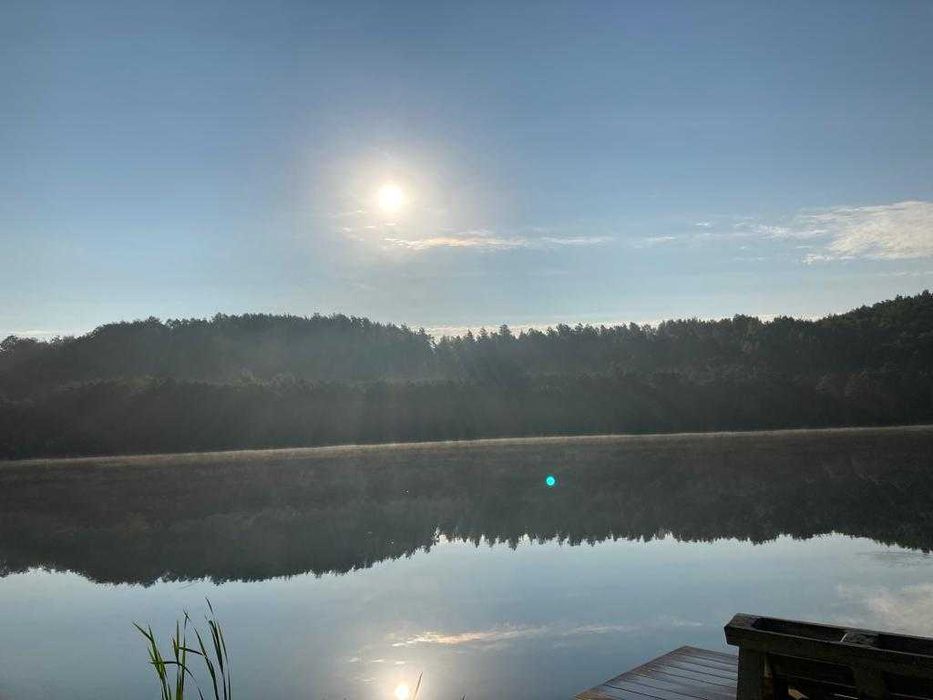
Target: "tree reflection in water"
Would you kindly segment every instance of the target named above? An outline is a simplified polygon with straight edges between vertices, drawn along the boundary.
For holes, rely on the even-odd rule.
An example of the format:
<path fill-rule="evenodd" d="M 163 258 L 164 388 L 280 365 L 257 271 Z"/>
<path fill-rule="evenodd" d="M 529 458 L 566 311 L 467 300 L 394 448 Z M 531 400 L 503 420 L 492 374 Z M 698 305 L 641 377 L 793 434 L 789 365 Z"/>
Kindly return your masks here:
<path fill-rule="evenodd" d="M 784 534 L 803 539 L 832 531 L 922 550 L 933 548 L 933 515 L 928 494 L 933 493 L 933 428 L 910 428 L 717 435 L 521 440 L 181 456 L 98 459 L 38 465 L 10 463 L 0 468 L 0 574 L 41 567 L 76 571 L 96 581 L 148 583 L 164 579 L 252 580 L 303 573 L 342 573 L 433 547 L 441 538 L 515 545 L 524 538 L 579 544 L 614 539 L 647 540 L 669 534 L 680 540 L 709 541 L 728 537 L 760 543 Z M 560 486 L 548 489 L 544 477 L 554 474 Z"/>

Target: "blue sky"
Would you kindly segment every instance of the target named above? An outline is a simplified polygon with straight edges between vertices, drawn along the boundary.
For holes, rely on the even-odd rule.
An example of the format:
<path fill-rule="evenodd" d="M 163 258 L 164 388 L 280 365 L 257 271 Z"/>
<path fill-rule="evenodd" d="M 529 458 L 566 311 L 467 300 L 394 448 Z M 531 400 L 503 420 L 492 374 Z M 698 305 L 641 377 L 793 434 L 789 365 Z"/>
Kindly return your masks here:
<path fill-rule="evenodd" d="M 259 311 L 306 314 L 337 311 L 434 329 L 729 316 L 735 313 L 817 315 L 933 287 L 933 4 L 928 2 L 748 3 L 583 2 L 433 3 L 5 1 L 0 8 L 0 286 L 0 334 L 80 333 L 106 321 L 153 316 L 165 318 Z M 396 213 L 379 210 L 376 192 L 390 181 L 402 189 L 406 202 Z"/>

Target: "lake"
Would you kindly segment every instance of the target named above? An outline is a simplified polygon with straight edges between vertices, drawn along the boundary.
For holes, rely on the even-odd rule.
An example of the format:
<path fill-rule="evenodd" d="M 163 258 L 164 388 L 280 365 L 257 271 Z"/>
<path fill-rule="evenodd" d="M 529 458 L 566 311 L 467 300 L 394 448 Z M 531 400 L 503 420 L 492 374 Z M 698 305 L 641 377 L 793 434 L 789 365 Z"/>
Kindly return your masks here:
<path fill-rule="evenodd" d="M 933 634 L 933 497 L 933 428 L 909 428 L 637 437 L 592 437 L 50 461 L 0 464 L 0 698 L 157 698 L 142 640 L 130 623 L 148 623 L 165 640 L 183 608 L 201 619 L 210 598 L 227 634 L 239 698 L 385 698 L 423 673 L 422 698 L 564 698 L 683 643 L 723 650 L 722 625 L 737 611 Z"/>

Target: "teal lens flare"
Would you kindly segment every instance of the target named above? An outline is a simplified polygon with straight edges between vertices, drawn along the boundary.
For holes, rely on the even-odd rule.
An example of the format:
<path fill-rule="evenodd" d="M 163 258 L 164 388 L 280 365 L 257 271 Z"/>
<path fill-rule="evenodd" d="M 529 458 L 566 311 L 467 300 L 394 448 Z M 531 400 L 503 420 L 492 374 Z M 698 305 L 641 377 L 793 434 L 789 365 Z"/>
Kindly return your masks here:
<path fill-rule="evenodd" d="M 550 488 L 556 486 L 557 482 L 557 478 L 553 475 L 546 475 L 545 482 L 546 486 Z"/>

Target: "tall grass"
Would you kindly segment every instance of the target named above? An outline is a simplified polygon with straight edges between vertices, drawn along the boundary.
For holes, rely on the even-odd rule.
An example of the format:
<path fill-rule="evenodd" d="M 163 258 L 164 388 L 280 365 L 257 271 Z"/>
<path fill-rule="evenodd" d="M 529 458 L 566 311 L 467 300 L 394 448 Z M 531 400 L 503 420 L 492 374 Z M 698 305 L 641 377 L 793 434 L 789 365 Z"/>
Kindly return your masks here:
<path fill-rule="evenodd" d="M 207 600 L 210 614 L 205 617 L 209 632 L 209 644 L 205 644 L 204 637 L 191 620 L 190 615 L 185 610 L 182 624 L 177 621 L 175 632 L 171 640 L 171 656 L 163 655 L 150 625 L 144 628 L 137 623 L 133 624 L 146 641 L 149 660 L 159 684 L 161 700 L 184 700 L 188 680 L 192 682 L 200 700 L 206 700 L 189 663 L 189 656 L 200 659 L 210 679 L 213 700 L 232 700 L 232 681 L 229 658 L 222 627 L 217 620 L 211 602 Z M 194 633 L 197 643 L 197 648 L 187 645 L 189 625 Z"/>

